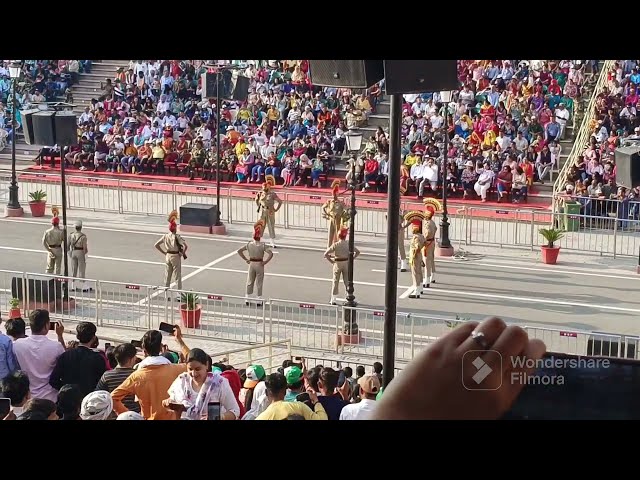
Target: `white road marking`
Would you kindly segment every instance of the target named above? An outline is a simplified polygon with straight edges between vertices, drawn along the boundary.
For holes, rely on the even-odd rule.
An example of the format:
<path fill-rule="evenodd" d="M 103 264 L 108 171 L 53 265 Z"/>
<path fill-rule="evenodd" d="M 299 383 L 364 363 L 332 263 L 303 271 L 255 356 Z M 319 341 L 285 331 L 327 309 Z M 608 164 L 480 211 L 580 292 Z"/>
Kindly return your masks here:
<path fill-rule="evenodd" d="M 414 291 L 414 287 L 410 287 L 406 289 L 406 291 L 401 294 L 399 298 L 401 299 L 405 299 L 409 297 L 409 295 Z"/>

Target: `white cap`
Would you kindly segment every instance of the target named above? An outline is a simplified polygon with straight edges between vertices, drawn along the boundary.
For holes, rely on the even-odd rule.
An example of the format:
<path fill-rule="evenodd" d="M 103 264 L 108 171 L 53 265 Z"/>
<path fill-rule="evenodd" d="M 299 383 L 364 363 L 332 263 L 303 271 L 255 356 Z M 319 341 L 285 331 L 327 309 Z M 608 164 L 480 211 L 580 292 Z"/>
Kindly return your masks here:
<path fill-rule="evenodd" d="M 127 411 L 117 415 L 119 416 L 115 419 L 118 420 L 145 420 L 145 418 L 139 413 L 132 411 Z"/>

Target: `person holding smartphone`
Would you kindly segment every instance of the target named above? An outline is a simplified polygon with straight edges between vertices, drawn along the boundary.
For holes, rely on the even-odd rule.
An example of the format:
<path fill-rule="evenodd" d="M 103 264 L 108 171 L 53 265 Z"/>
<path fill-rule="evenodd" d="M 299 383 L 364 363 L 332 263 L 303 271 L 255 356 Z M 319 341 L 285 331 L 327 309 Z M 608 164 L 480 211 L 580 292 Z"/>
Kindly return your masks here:
<path fill-rule="evenodd" d="M 208 372 L 208 358 L 206 353 L 198 348 L 190 349 L 187 359 L 187 372 L 180 374 L 175 380 L 169 389 L 169 398 L 163 401 L 163 406 L 175 412 L 177 419 L 199 420 L 208 419 L 208 404 L 213 403 L 220 403 L 220 420 L 235 420 L 239 418 L 240 412 L 239 406 L 227 379 L 222 376 L 218 371 Z"/>
<path fill-rule="evenodd" d="M 255 420 L 285 420 L 292 416 L 300 416 L 307 420 L 328 420 L 327 414 L 324 408 L 320 403 L 316 394 L 311 388 L 306 389 L 312 408 L 303 403 L 298 401 L 290 402 L 284 401 L 287 390 L 287 380 L 284 374 L 278 373 L 274 373 L 267 376 L 265 383 L 268 397 L 271 401 L 270 405 Z"/>

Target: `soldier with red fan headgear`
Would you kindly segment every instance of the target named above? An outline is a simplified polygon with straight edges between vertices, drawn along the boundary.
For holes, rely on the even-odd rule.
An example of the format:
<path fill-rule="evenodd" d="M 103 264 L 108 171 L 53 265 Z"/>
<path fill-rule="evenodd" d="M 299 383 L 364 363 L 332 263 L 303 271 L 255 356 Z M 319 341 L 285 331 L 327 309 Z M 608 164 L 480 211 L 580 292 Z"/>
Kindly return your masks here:
<path fill-rule="evenodd" d="M 331 185 L 333 198 L 326 201 L 322 208 L 323 216 L 328 222 L 328 233 L 327 248 L 337 241 L 338 233 L 340 231 L 347 208 L 344 202 L 338 198 L 338 194 L 340 186 L 340 180 L 335 179 Z"/>
<path fill-rule="evenodd" d="M 265 181 L 262 186 L 262 190 L 258 194 L 255 200 L 258 207 L 258 211 L 261 215 L 260 219 L 268 229 L 272 248 L 277 248 L 274 242 L 276 237 L 275 230 L 275 213 L 282 207 L 282 201 L 272 189 L 275 185 L 275 178 L 271 175 L 265 175 Z"/>
<path fill-rule="evenodd" d="M 420 298 L 423 286 L 423 260 L 422 251 L 425 245 L 425 239 L 421 232 L 423 219 L 423 212 L 413 211 L 407 213 L 404 218 L 407 222 L 411 223 L 413 236 L 410 243 L 409 262 L 411 269 L 413 284 L 413 290 L 408 298 Z"/>
<path fill-rule="evenodd" d="M 177 232 L 177 225 L 176 221 L 178 217 L 178 213 L 174 210 L 168 215 L 169 228 L 169 232 L 162 236 L 155 244 L 155 248 L 165 256 L 165 286 L 170 288 L 172 276 L 177 285 L 177 289 L 182 291 L 181 262 L 182 258 L 187 259 L 186 253 L 188 246 L 184 240 Z"/>
<path fill-rule="evenodd" d="M 425 273 L 423 277 L 423 287 L 428 288 L 431 283 L 435 283 L 435 252 L 437 227 L 436 223 L 432 219 L 435 213 L 442 209 L 439 200 L 428 198 L 424 200 L 425 207 L 423 228 L 422 231 L 425 237 L 425 246 L 423 251 L 425 267 Z"/>
<path fill-rule="evenodd" d="M 333 266 L 333 271 L 332 292 L 330 302 L 331 306 L 336 304 L 336 299 L 339 289 L 339 284 L 341 277 L 347 289 L 347 280 L 349 272 L 349 243 L 347 239 L 349 231 L 347 227 L 342 227 L 338 234 L 339 240 L 334 243 L 325 251 L 324 256 Z M 360 255 L 360 251 L 354 246 L 354 260 Z"/>
<path fill-rule="evenodd" d="M 238 255 L 249 265 L 247 278 L 246 295 L 245 297 L 247 305 L 252 298 L 255 284 L 257 295 L 256 299 L 259 307 L 263 301 L 262 297 L 264 274 L 264 267 L 273 259 L 273 253 L 269 247 L 261 241 L 262 234 L 264 229 L 264 222 L 260 219 L 254 226 L 253 240 L 237 250 Z M 245 255 L 246 251 L 248 254 L 248 259 Z M 267 257 L 265 261 L 265 254 Z"/>
<path fill-rule="evenodd" d="M 57 207 L 53 206 L 51 209 L 53 217 L 51 221 L 52 227 L 46 230 L 43 236 L 42 242 L 44 247 L 48 252 L 47 260 L 46 273 L 50 274 L 54 273 L 54 267 L 55 269 L 55 274 L 60 276 L 63 256 L 62 244 L 63 244 L 65 235 L 64 230 L 59 227 L 59 211 Z"/>

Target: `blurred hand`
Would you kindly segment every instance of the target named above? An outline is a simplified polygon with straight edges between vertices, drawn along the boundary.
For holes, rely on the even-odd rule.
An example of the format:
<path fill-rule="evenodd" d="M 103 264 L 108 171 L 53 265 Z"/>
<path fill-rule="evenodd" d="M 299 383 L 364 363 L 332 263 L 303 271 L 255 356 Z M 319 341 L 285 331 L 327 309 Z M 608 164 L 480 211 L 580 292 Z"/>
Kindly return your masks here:
<path fill-rule="evenodd" d="M 306 391 L 308 394 L 311 402 L 314 404 L 318 402 L 318 398 L 316 392 L 311 388 L 307 388 Z"/>
<path fill-rule="evenodd" d="M 485 419 L 498 419 L 509 409 L 524 386 L 523 382 L 511 382 L 511 372 L 531 374 L 533 369 L 514 367 L 513 357 L 537 360 L 547 351 L 544 343 L 538 339 L 529 340 L 526 332 L 518 326 L 506 326 L 502 320 L 494 317 L 484 321 L 479 325 L 475 322 L 464 323 L 442 337 L 418 355 L 388 386 L 374 413 L 374 419 L 413 420 L 442 419 L 450 420 Z M 483 390 L 469 390 L 465 386 L 474 385 L 473 375 L 479 370 L 471 363 L 479 356 L 475 353 L 464 355 L 467 351 L 490 350 L 481 356 L 492 371 L 482 382 Z M 470 336 L 474 330 L 483 333 L 488 348 L 483 348 Z M 497 351 L 501 356 L 501 361 L 493 351 Z"/>
<path fill-rule="evenodd" d="M 175 328 L 172 334 L 171 335 L 175 337 L 177 341 L 181 342 L 183 337 L 182 338 L 182 334 L 181 329 L 179 325 L 175 325 Z"/>
<path fill-rule="evenodd" d="M 60 321 L 58 321 L 56 326 L 55 331 L 58 337 L 62 337 L 64 333 L 64 326 L 62 322 Z"/>

